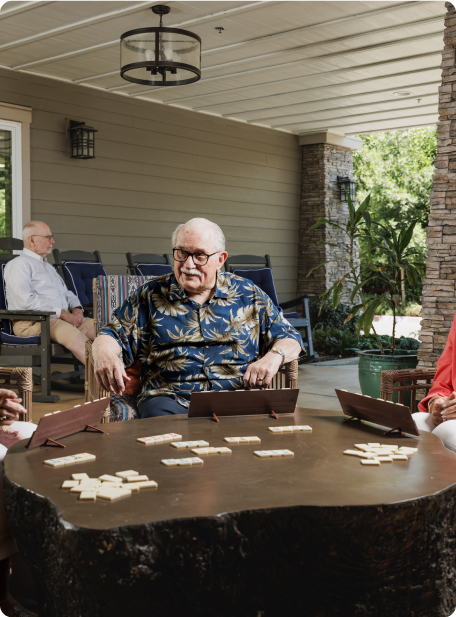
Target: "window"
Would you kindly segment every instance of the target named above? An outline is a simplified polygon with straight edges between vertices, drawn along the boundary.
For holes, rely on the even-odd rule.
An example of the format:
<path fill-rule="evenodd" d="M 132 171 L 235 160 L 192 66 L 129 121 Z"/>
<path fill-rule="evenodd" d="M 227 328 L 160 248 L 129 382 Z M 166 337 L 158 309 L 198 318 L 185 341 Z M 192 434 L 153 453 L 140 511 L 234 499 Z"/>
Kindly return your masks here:
<path fill-rule="evenodd" d="M 20 238 L 22 226 L 22 193 L 21 138 L 21 123 L 0 120 L 0 237 L 13 237 Z"/>

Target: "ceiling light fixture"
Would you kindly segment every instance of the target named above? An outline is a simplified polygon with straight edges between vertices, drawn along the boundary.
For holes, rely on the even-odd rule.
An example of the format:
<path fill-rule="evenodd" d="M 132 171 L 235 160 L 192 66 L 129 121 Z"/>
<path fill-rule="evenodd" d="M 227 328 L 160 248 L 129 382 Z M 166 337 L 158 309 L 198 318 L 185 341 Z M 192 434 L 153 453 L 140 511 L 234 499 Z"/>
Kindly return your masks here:
<path fill-rule="evenodd" d="M 393 93 L 394 96 L 399 97 L 407 97 L 411 95 L 412 93 L 409 91 L 397 91 Z"/>
<path fill-rule="evenodd" d="M 170 7 L 163 5 L 157 5 L 151 8 L 153 13 L 160 16 L 160 23 L 159 27 L 142 28 L 128 31 L 121 35 L 121 77 L 128 81 L 142 85 L 159 86 L 175 86 L 191 84 L 201 79 L 201 37 L 189 31 L 176 28 L 163 28 L 162 17 L 170 12 Z"/>
<path fill-rule="evenodd" d="M 215 31 L 216 29 L 220 35 L 225 29 L 224 27 L 223 27 L 215 27 Z"/>

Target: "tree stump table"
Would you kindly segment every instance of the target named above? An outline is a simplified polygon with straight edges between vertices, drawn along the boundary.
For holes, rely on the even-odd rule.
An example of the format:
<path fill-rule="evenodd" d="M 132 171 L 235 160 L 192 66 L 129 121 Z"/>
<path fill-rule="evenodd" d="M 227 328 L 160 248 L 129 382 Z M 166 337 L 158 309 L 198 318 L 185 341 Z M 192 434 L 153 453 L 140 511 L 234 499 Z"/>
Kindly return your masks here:
<path fill-rule="evenodd" d="M 109 434 L 81 433 L 64 438 L 65 450 L 47 447 L 27 451 L 22 441 L 10 449 L 4 461 L 7 513 L 20 548 L 32 567 L 42 617 L 125 617 L 130 615 L 235 617 L 310 616 L 449 617 L 456 604 L 455 582 L 456 454 L 445 449 L 438 438 L 426 432 L 419 438 L 384 436 L 379 428 L 359 423 L 345 423 L 341 414 L 298 409 L 295 415 L 280 418 L 252 417 L 222 418 L 218 424 L 206 418 L 189 420 L 186 416 L 156 418 L 104 425 Z M 133 469 L 158 482 L 158 490 L 137 493 L 120 501 L 87 503 L 60 488 L 73 472 L 86 472 L 92 477 Z M 227 446 L 223 437 L 257 435 L 262 444 L 233 445 L 231 456 L 203 456 L 203 466 L 168 468 L 160 464 L 161 459 L 186 456 L 169 445 L 143 446 L 135 438 L 170 432 L 180 433 L 184 440 L 205 439 L 212 446 Z M 408 461 L 368 467 L 341 452 L 357 443 L 375 442 L 417 446 L 420 451 Z M 95 454 L 97 461 L 54 469 L 43 464 L 45 459 L 84 452 Z M 295 458 L 260 459 L 253 455 L 254 449 L 292 449 Z M 272 434 L 267 427 L 310 423 L 313 433 Z"/>

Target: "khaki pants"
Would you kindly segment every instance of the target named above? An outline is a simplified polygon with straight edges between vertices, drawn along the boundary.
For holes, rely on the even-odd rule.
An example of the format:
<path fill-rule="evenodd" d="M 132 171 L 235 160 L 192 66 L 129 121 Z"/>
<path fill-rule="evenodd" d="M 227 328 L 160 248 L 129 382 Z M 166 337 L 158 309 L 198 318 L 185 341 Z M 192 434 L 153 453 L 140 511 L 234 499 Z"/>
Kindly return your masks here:
<path fill-rule="evenodd" d="M 89 318 L 84 318 L 83 322 L 79 328 L 74 327 L 73 325 L 60 319 L 51 317 L 50 320 L 50 334 L 51 340 L 60 344 L 67 348 L 75 339 L 81 333 L 86 335 L 94 325 L 94 320 Z M 13 330 L 15 335 L 23 337 L 36 336 L 41 335 L 41 322 L 37 321 L 18 321 L 13 322 Z"/>

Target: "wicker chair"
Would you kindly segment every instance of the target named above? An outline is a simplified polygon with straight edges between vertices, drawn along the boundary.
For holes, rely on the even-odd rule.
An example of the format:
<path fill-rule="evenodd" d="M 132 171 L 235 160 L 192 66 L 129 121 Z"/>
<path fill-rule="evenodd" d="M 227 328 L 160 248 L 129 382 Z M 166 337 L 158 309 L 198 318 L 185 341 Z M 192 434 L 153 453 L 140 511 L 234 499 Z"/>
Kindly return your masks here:
<path fill-rule="evenodd" d="M 151 277 L 107 275 L 98 277 L 93 280 L 93 294 L 95 329 L 96 334 L 110 320 L 113 310 L 122 304 L 125 299 L 135 290 Z M 86 341 L 85 401 L 89 402 L 107 396 L 111 396 L 111 407 L 105 414 L 103 422 L 135 419 L 137 416 L 137 410 L 136 401 L 133 397 L 124 395 L 120 396 L 108 393 L 98 385 L 94 372 L 92 349 L 93 341 Z M 270 387 L 274 389 L 291 388 L 297 388 L 298 370 L 298 361 L 296 360 L 283 366 L 273 380 Z"/>
<path fill-rule="evenodd" d="M 32 422 L 32 399 L 33 383 L 32 368 L 24 367 L 15 368 L 11 367 L 0 367 L 0 386 L 17 391 L 20 399 L 21 397 L 23 406 L 27 411 L 26 417 L 21 417 L 20 420 Z"/>
<path fill-rule="evenodd" d="M 410 409 L 413 414 L 417 407 L 416 392 L 423 389 L 426 395 L 429 391 L 436 373 L 436 369 L 403 369 L 401 370 L 385 370 L 380 373 L 380 398 L 386 401 L 392 401 L 393 396 L 393 392 L 398 392 L 398 402 L 403 403 L 403 396 L 404 391 L 411 391 L 411 400 Z M 403 382 L 409 382 L 405 386 Z"/>

